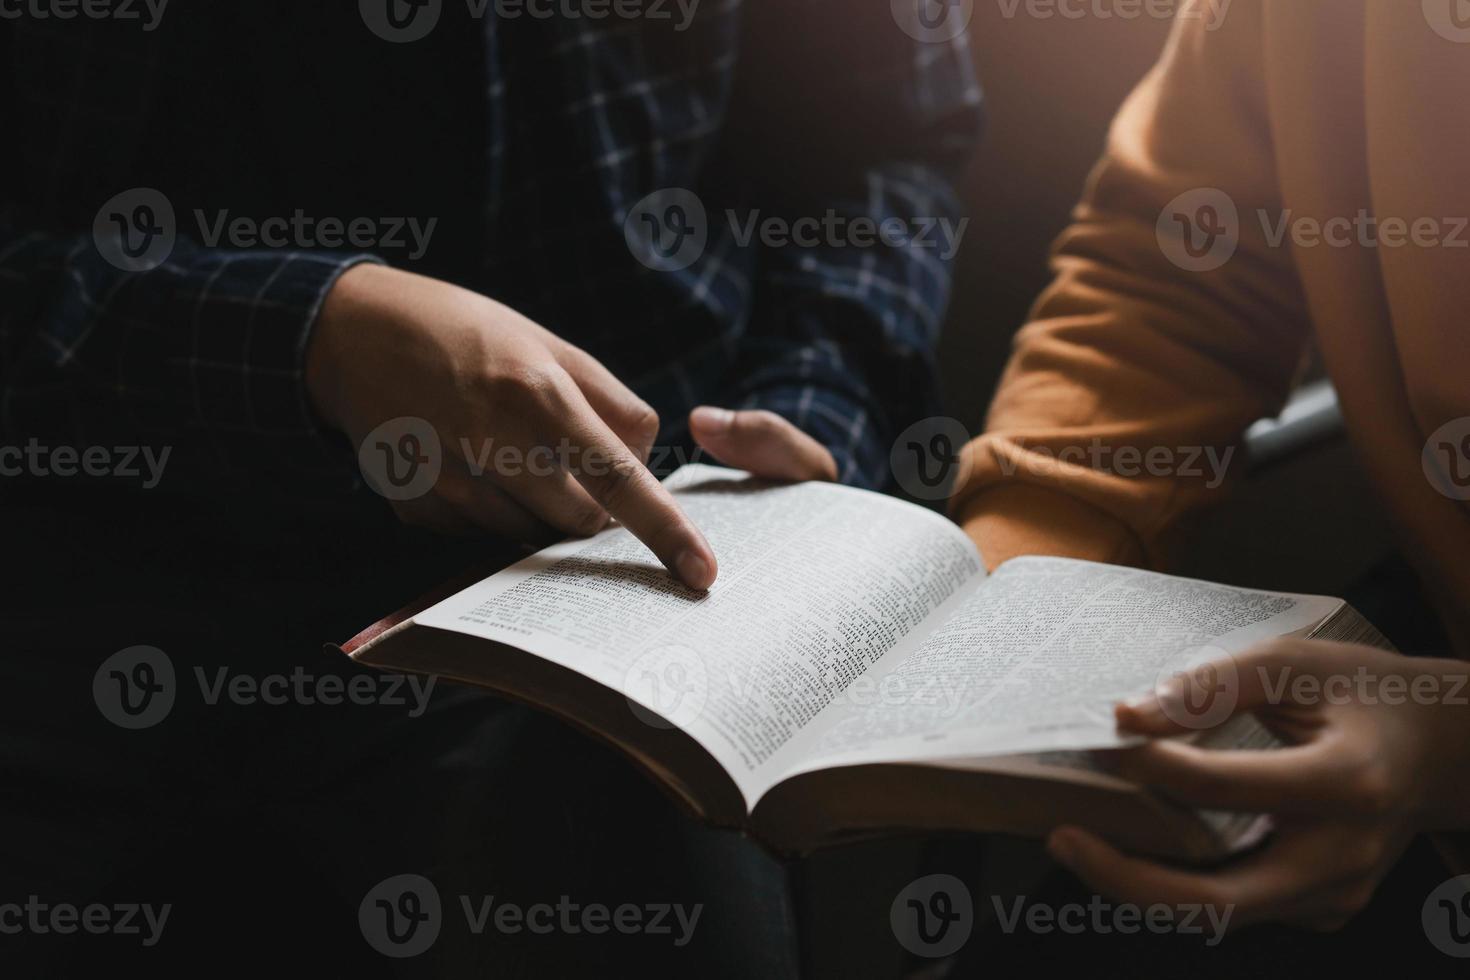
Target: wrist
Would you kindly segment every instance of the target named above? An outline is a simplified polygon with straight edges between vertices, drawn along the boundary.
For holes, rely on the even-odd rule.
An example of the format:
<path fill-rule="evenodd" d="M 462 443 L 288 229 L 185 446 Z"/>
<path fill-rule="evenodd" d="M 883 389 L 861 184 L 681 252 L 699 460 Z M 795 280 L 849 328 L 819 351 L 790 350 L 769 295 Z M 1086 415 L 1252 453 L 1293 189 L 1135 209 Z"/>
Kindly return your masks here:
<path fill-rule="evenodd" d="M 370 295 L 383 274 L 391 272 L 388 267 L 370 262 L 362 262 L 348 268 L 339 274 L 324 298 L 311 328 L 304 354 L 303 369 L 304 383 L 311 408 L 326 427 L 335 431 L 344 431 L 338 408 L 342 403 L 343 367 L 348 355 L 347 339 L 356 324 L 361 324 L 371 306 Z"/>

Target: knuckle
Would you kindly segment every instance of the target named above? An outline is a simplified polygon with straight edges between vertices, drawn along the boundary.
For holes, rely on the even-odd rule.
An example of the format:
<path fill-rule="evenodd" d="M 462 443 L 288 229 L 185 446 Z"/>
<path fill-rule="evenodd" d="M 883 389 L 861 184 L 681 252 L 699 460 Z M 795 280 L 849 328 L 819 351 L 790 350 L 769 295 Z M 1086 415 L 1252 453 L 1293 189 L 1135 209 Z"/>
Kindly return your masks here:
<path fill-rule="evenodd" d="M 495 372 L 485 372 L 474 379 L 470 389 L 472 398 L 486 406 L 490 411 L 500 414 L 514 410 L 519 397 L 519 390 L 509 376 Z"/>
<path fill-rule="evenodd" d="M 660 427 L 660 419 L 658 413 L 648 404 L 641 402 L 631 411 L 630 426 L 635 434 L 643 441 L 651 441 L 656 437 Z"/>
<path fill-rule="evenodd" d="M 1350 779 L 1349 788 L 1357 810 L 1364 815 L 1374 817 L 1388 816 L 1396 807 L 1394 781 L 1387 765 L 1377 758 L 1366 761 Z"/>
<path fill-rule="evenodd" d="M 635 496 L 641 486 L 643 467 L 635 459 L 621 455 L 609 461 L 606 473 L 599 480 L 600 494 L 604 506 L 609 510 L 616 510 Z"/>
<path fill-rule="evenodd" d="M 602 530 L 606 524 L 607 516 L 600 506 L 593 505 L 580 507 L 571 517 L 571 529 L 574 533 L 584 536 L 590 536 Z"/>
<path fill-rule="evenodd" d="M 529 400 L 538 403 L 549 402 L 558 390 L 560 382 L 556 371 L 544 365 L 530 363 L 517 365 L 493 376 L 490 380 L 498 402 L 521 404 Z"/>
<path fill-rule="evenodd" d="M 745 413 L 747 425 L 756 434 L 766 436 L 774 435 L 785 427 L 786 421 L 783 417 L 769 410 L 760 409 Z"/>

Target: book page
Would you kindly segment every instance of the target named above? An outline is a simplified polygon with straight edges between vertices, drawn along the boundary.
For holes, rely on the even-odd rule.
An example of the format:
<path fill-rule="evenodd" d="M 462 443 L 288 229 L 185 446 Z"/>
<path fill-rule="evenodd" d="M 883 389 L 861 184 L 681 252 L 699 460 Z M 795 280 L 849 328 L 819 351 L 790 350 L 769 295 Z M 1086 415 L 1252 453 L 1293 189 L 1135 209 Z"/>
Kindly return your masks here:
<path fill-rule="evenodd" d="M 910 695 L 861 703 L 850 697 L 835 703 L 814 726 L 793 772 L 859 762 L 930 760 L 1122 747 L 1113 716 L 1115 703 L 1145 694 L 1177 671 L 1243 651 L 1267 639 L 1311 629 L 1343 605 L 1340 600 L 1254 591 L 1113 566 L 1061 559 L 1022 558 L 1007 563 L 988 579 L 975 585 L 952 617 L 909 655 L 878 665 L 871 682 Z"/>
<path fill-rule="evenodd" d="M 1106 753 L 1072 750 L 1009 755 L 947 758 L 933 760 L 932 765 L 972 772 L 990 772 L 1024 776 L 1028 778 L 1080 783 L 1120 792 L 1136 792 L 1138 787 L 1115 775 L 1106 760 Z M 1244 850 L 1256 845 L 1273 828 L 1270 818 L 1255 813 L 1212 810 L 1195 810 L 1196 815 L 1204 825 L 1232 851 Z M 1251 715 L 1241 715 L 1197 738 L 1196 743 L 1210 747 L 1237 749 L 1263 749 L 1275 747 L 1281 743 Z"/>
<path fill-rule="evenodd" d="M 672 579 L 640 541 L 618 526 L 586 540 L 563 541 L 416 615 L 416 623 L 500 641 L 561 664 L 625 694 L 634 712 L 651 725 L 675 725 L 695 737 L 729 772 L 751 804 L 771 783 L 772 760 L 855 679 L 892 650 L 909 649 L 943 617 L 983 566 L 966 534 L 937 513 L 892 498 L 832 484 L 766 485 L 731 470 L 699 465 L 680 469 L 667 483 L 694 523 L 705 533 L 719 561 L 719 578 L 706 595 L 689 591 Z"/>

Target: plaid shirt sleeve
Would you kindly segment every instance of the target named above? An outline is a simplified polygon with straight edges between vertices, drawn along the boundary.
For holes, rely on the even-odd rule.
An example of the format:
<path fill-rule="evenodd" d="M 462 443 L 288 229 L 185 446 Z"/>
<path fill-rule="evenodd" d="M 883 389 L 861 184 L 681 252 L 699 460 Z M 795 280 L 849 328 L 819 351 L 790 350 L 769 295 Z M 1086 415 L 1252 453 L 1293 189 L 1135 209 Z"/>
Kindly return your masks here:
<path fill-rule="evenodd" d="M 23 228 L 10 215 L 0 215 L 0 437 L 11 442 L 40 439 L 76 446 L 101 445 L 108 439 L 149 446 L 200 446 L 208 456 L 204 467 L 262 473 L 342 470 L 318 428 L 305 395 L 302 358 L 317 311 L 338 276 L 356 262 L 377 261 L 366 255 L 207 249 L 180 239 L 164 262 L 146 271 L 127 271 L 106 261 L 90 234 L 53 235 Z"/>
<path fill-rule="evenodd" d="M 860 23 L 843 32 L 832 27 L 857 17 L 851 5 L 807 0 L 783 7 L 783 36 L 801 38 L 800 61 L 818 69 L 794 85 L 786 72 L 780 93 L 763 100 L 765 116 L 781 113 L 782 134 L 771 139 L 782 155 L 767 164 L 774 176 L 752 204 L 765 215 L 835 221 L 844 231 L 812 247 L 794 241 L 764 249 L 750 325 L 735 374 L 735 405 L 775 410 L 821 441 L 835 456 L 841 481 L 874 489 L 890 483 L 889 449 L 898 430 L 938 410 L 935 349 L 950 290 L 953 251 L 965 226 L 953 184 L 979 134 L 981 98 L 964 33 L 939 43 L 915 41 L 888 23 Z M 821 164 L 811 192 L 790 192 L 808 182 L 791 173 L 790 160 L 804 156 Z M 904 228 L 887 243 L 861 244 L 854 220 L 872 228 Z M 813 19 L 806 29 L 788 22 L 794 9 Z"/>

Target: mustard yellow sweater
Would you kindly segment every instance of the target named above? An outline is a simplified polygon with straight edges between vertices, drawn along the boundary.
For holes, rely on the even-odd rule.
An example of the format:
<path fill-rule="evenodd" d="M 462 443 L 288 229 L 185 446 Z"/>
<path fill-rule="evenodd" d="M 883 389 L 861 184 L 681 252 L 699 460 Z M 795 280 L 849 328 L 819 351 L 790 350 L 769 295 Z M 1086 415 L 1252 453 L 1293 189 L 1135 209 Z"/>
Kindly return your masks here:
<path fill-rule="evenodd" d="M 1223 18 L 1180 18 L 1161 60 L 1121 109 L 1074 222 L 1056 246 L 1055 277 L 1018 339 L 983 435 L 968 447 L 954 511 L 992 566 L 1018 554 L 1057 554 L 1118 563 L 1161 564 L 1178 518 L 1219 492 L 1203 446 L 1219 461 L 1253 420 L 1276 413 L 1296 378 L 1308 338 L 1316 337 L 1367 475 L 1402 534 L 1404 548 L 1433 584 L 1462 653 L 1470 633 L 1470 460 L 1470 62 L 1470 26 L 1454 0 L 1233 0 Z"/>

